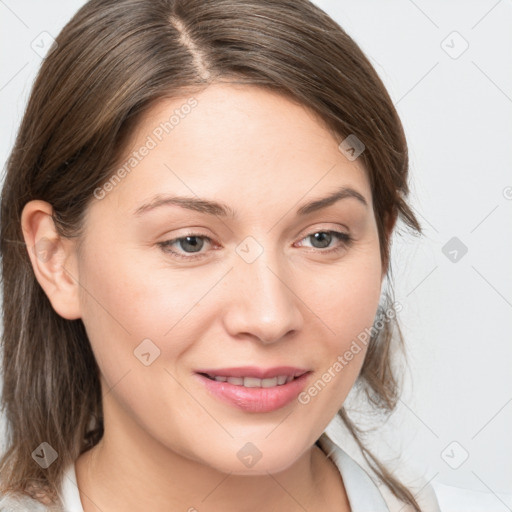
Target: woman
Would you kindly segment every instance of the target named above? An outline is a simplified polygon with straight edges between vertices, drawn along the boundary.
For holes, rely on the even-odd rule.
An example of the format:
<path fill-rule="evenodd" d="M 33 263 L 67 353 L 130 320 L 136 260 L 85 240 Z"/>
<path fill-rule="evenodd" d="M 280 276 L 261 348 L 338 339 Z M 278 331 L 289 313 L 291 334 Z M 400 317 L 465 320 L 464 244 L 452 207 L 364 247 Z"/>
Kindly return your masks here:
<path fill-rule="evenodd" d="M 384 86 L 360 49 L 332 19 L 306 0 L 174 0 L 94 0 L 87 3 L 64 28 L 42 66 L 9 161 L 2 197 L 2 242 L 4 301 L 3 403 L 10 436 L 1 464 L 3 506 L 90 512 L 121 510 L 339 510 L 438 510 L 435 498 L 405 487 L 364 446 L 342 403 L 357 382 L 376 406 L 391 412 L 399 396 L 391 365 L 395 316 L 388 292 L 380 305 L 382 281 L 389 269 L 389 242 L 398 217 L 418 232 L 422 230 L 407 203 L 407 147 L 401 124 Z M 324 432 L 337 413 L 360 446 L 381 486 Z M 377 329 L 373 327 L 379 308 L 387 312 Z"/>

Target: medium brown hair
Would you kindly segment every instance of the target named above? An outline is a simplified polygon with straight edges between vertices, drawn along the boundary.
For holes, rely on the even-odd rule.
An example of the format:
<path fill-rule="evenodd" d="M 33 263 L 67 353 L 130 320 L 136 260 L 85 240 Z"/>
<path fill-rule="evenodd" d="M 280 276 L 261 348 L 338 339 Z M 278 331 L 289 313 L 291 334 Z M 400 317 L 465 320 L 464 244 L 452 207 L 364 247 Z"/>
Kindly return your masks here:
<path fill-rule="evenodd" d="M 421 234 L 421 227 L 407 203 L 408 154 L 406 140 L 397 112 L 380 78 L 360 48 L 334 20 L 307 0 L 92 0 L 82 7 L 56 38 L 56 48 L 45 58 L 34 85 L 8 164 L 1 200 L 1 242 L 3 289 L 3 408 L 8 428 L 7 448 L 0 462 L 1 491 L 19 491 L 40 497 L 30 490 L 38 485 L 55 497 L 65 467 L 98 442 L 103 433 L 100 374 L 82 320 L 66 320 L 58 315 L 35 278 L 21 229 L 21 213 L 26 203 L 37 198 L 52 204 L 55 224 L 60 236 L 80 238 L 85 214 L 95 190 L 113 175 L 136 123 L 157 100 L 193 94 L 222 79 L 258 86 L 283 94 L 315 112 L 340 140 L 354 134 L 366 147 L 360 156 L 370 181 L 383 267 L 389 273 L 390 235 L 387 230 L 389 219 L 400 218 L 406 225 Z M 398 388 L 391 362 L 392 347 L 403 343 L 397 320 L 387 322 L 370 341 L 358 383 L 364 387 L 373 406 L 391 412 L 398 401 Z M 363 444 L 361 433 L 343 408 L 338 412 L 375 472 L 398 498 L 420 510 L 411 492 L 393 476 Z M 58 452 L 58 459 L 45 470 L 33 461 L 30 453 L 44 440 Z"/>

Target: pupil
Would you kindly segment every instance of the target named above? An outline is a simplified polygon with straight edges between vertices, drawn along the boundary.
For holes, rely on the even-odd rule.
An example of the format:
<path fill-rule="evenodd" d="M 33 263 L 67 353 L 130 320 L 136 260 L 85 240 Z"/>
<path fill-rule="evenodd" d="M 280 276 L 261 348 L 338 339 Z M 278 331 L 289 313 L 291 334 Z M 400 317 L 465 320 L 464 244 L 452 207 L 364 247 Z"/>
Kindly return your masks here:
<path fill-rule="evenodd" d="M 200 244 L 196 241 L 200 239 L 199 238 L 195 236 L 188 236 L 183 238 L 184 241 L 181 241 L 182 248 L 186 251 L 187 251 L 187 246 L 185 245 L 190 244 L 192 251 L 190 252 L 199 252 L 202 247 L 202 240 Z M 190 240 L 194 240 L 195 238 L 196 242 L 197 243 L 191 243 Z"/>
<path fill-rule="evenodd" d="M 327 247 L 329 246 L 331 239 L 331 234 L 330 234 L 326 232 L 318 232 L 313 235 L 315 240 L 320 241 L 321 243 L 327 239 L 327 243 L 325 243 L 321 246 L 322 248 Z"/>

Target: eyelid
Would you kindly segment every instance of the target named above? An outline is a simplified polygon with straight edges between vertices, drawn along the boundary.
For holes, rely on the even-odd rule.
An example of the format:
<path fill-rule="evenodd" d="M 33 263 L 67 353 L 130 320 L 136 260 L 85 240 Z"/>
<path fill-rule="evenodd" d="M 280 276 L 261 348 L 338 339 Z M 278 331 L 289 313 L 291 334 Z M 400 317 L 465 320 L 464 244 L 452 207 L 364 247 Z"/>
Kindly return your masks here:
<path fill-rule="evenodd" d="M 336 231 L 343 230 L 346 234 L 350 234 L 350 229 L 344 224 L 333 222 L 326 222 L 322 223 L 314 223 L 307 227 L 301 230 L 297 236 L 297 238 L 301 238 L 301 239 L 305 236 L 318 232 L 323 231 L 329 232 L 330 231 Z"/>

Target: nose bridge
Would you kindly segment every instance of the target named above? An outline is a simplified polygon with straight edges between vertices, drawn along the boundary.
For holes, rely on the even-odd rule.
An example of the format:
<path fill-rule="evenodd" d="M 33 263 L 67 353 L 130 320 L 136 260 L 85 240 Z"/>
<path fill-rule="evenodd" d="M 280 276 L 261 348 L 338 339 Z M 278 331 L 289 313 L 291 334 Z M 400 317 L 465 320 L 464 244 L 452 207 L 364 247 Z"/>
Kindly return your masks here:
<path fill-rule="evenodd" d="M 302 326 L 302 317 L 299 307 L 299 301 L 291 288 L 290 276 L 287 271 L 286 262 L 277 252 L 248 236 L 236 249 L 238 255 L 235 259 L 235 268 L 230 278 L 233 286 L 234 298 L 230 303 L 230 308 L 226 317 L 227 327 L 232 335 L 249 334 L 257 337 L 265 343 L 271 343 L 279 340 L 291 331 L 299 330 Z"/>

